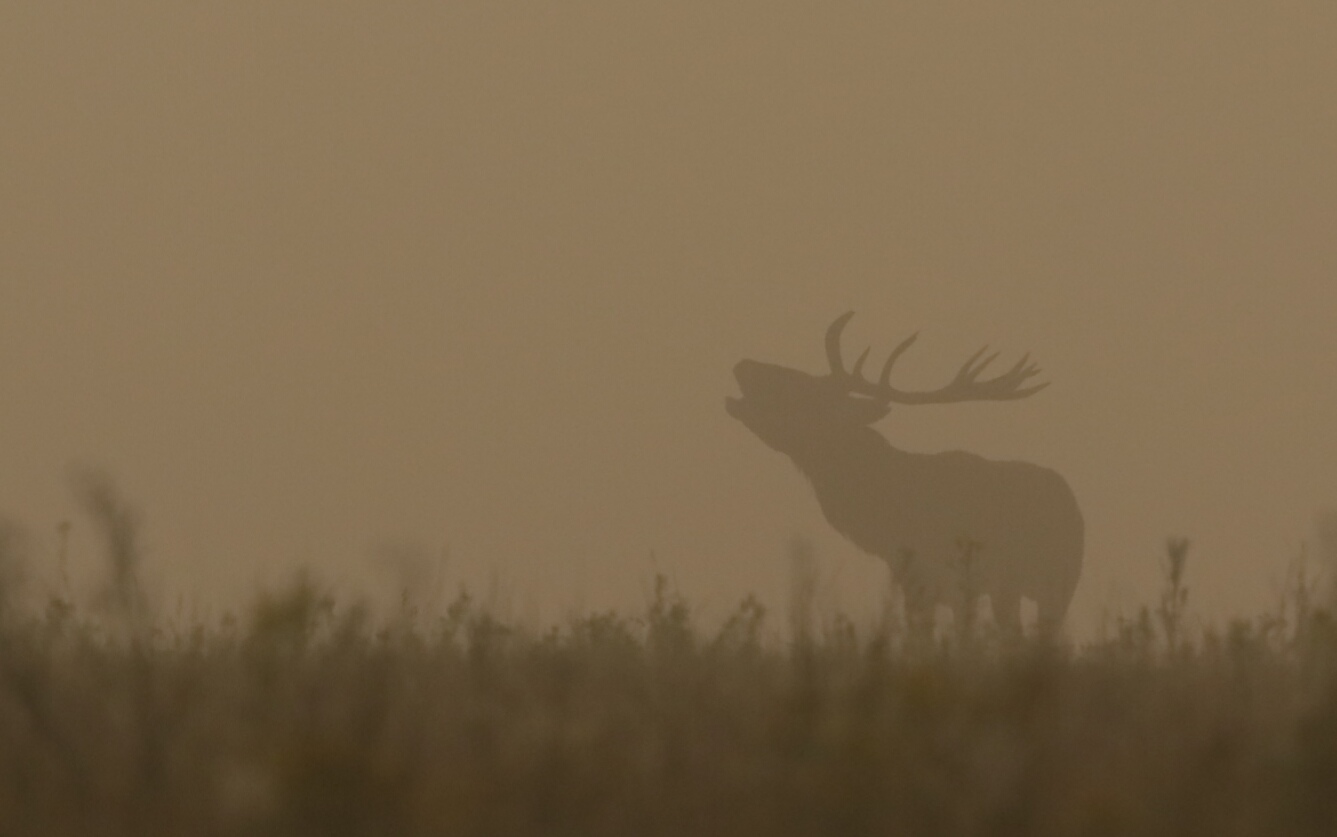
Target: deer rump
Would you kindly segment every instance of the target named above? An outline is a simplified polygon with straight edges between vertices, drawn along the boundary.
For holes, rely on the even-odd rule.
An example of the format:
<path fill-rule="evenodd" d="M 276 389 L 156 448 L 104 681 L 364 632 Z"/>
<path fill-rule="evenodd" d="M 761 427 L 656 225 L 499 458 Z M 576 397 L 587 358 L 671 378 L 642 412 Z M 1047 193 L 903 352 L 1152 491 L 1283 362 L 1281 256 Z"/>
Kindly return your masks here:
<path fill-rule="evenodd" d="M 788 456 L 810 480 L 828 522 L 858 547 L 888 561 L 912 606 L 939 604 L 959 608 L 965 594 L 989 596 L 995 620 L 1004 627 L 1020 627 L 1021 598 L 1034 600 L 1042 626 L 1056 626 L 1064 617 L 1081 572 L 1085 526 L 1069 485 L 1056 472 L 1024 462 L 996 461 L 963 451 L 923 454 L 899 450 L 869 426 L 887 416 L 893 404 L 903 405 L 1012 400 L 1028 397 L 1048 385 L 1026 383 L 1040 371 L 1025 356 L 1006 372 L 982 381 L 979 376 L 997 354 L 984 357 L 985 348 L 970 357 L 947 386 L 916 393 L 896 388 L 890 380 L 894 364 L 916 338 L 905 339 L 892 351 L 875 383 L 861 375 L 867 351 L 847 371 L 841 358 L 840 335 L 852 312 L 833 321 L 825 337 L 830 373 L 819 376 L 771 363 L 743 359 L 734 367 L 740 395 L 726 399 L 726 410 L 769 447 Z"/>

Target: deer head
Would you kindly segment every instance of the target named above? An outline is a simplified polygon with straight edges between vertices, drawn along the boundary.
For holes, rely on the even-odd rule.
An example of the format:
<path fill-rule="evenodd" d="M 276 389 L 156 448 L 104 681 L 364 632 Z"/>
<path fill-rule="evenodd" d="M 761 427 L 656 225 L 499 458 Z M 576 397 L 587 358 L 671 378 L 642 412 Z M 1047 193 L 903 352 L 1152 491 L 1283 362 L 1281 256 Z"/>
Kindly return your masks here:
<path fill-rule="evenodd" d="M 970 357 L 948 384 L 936 390 L 912 392 L 896 388 L 889 382 L 895 363 L 918 338 L 916 333 L 903 340 L 888 356 L 876 381 L 865 379 L 862 369 L 870 351 L 866 349 L 847 372 L 842 359 L 841 334 L 853 314 L 852 310 L 835 319 L 826 331 L 825 346 L 830 369 L 826 375 L 816 375 L 778 365 L 750 360 L 739 361 L 734 371 L 742 396 L 726 398 L 726 410 L 776 451 L 792 452 L 806 441 L 874 423 L 887 415 L 892 404 L 938 404 L 969 401 L 1010 400 L 1028 397 L 1049 384 L 1022 385 L 1040 370 L 1024 355 L 1010 370 L 996 377 L 980 381 L 979 376 L 999 354 L 986 355 L 987 345 Z"/>

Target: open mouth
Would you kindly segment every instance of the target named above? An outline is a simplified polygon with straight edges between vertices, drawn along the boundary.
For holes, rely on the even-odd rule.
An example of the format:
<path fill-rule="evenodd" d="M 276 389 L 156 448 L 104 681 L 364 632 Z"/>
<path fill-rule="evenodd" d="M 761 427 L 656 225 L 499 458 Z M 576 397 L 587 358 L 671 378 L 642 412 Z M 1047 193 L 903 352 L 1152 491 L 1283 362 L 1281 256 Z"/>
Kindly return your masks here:
<path fill-rule="evenodd" d="M 749 398 L 747 385 L 753 382 L 747 371 L 753 366 L 747 361 L 742 361 L 734 368 L 734 377 L 737 385 L 736 394 L 726 396 L 725 401 L 726 411 L 735 418 L 742 418 L 743 414 L 754 411 L 755 397 Z"/>
<path fill-rule="evenodd" d="M 738 417 L 740 411 L 745 409 L 748 401 L 746 392 L 738 375 L 737 370 L 735 370 L 735 378 L 737 386 L 734 394 L 726 396 L 725 401 L 725 408 L 728 413 L 733 416 Z"/>

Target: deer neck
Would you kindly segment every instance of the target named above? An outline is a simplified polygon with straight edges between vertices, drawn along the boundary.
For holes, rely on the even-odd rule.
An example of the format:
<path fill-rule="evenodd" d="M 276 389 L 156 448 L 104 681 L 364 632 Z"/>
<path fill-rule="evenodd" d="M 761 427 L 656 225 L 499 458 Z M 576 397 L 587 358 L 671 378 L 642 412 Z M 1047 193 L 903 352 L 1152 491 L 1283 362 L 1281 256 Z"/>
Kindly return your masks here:
<path fill-rule="evenodd" d="M 791 454 L 791 458 L 810 481 L 825 517 L 833 527 L 864 549 L 873 550 L 885 526 L 903 504 L 899 501 L 905 479 L 902 466 L 908 464 L 915 455 L 896 448 L 872 428 L 860 428 L 855 432 L 824 439 Z"/>

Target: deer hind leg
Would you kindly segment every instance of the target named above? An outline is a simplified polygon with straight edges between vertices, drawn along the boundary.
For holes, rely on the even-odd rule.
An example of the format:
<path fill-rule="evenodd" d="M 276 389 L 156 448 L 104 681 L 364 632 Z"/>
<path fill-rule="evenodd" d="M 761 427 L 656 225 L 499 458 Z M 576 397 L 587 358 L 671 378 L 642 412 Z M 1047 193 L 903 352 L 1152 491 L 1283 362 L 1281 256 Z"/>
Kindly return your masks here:
<path fill-rule="evenodd" d="M 1058 633 L 1064 618 L 1067 604 L 1066 599 L 1062 594 L 1048 593 L 1050 594 L 1039 594 L 1036 601 L 1038 631 L 1042 637 L 1049 637 Z"/>
<path fill-rule="evenodd" d="M 1021 635 L 1021 595 L 1016 589 L 1005 587 L 990 590 L 989 597 L 994 622 L 1002 632 L 1013 635 Z"/>

